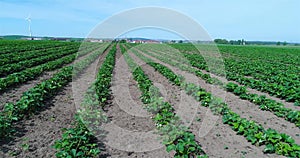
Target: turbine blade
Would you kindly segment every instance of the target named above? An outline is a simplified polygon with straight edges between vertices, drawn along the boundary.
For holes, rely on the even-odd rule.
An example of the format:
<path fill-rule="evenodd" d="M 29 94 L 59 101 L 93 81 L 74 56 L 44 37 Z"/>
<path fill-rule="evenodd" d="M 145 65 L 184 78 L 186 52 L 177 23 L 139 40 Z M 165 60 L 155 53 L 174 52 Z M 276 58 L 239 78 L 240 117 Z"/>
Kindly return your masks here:
<path fill-rule="evenodd" d="M 30 20 L 31 22 L 31 13 L 27 16 L 26 20 Z"/>

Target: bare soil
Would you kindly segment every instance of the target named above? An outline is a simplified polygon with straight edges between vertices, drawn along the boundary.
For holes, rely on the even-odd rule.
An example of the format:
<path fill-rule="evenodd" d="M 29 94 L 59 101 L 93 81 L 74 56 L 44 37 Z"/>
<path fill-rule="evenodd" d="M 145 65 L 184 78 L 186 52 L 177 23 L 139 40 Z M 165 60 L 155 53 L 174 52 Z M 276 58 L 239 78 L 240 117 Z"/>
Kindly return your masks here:
<path fill-rule="evenodd" d="M 5 103 L 12 102 L 10 103 L 15 103 L 20 99 L 24 92 L 28 91 L 29 89 L 33 87 L 39 83 L 52 77 L 52 75 L 56 73 L 57 71 L 58 70 L 54 71 L 45 72 L 39 77 L 34 80 L 29 81 L 23 84 L 9 89 L 1 94 L 0 99 L 0 111 L 2 111 L 4 107 Z"/>
<path fill-rule="evenodd" d="M 72 83 L 70 83 L 62 89 L 55 97 L 46 101 L 44 108 L 39 110 L 35 115 L 29 116 L 29 118 L 20 121 L 15 123 L 17 128 L 16 130 L 17 132 L 13 137 L 13 139 L 6 140 L 1 142 L 0 153 L 0 157 L 55 157 L 55 150 L 53 147 L 55 141 L 61 138 L 63 128 L 68 128 L 72 127 L 72 123 L 74 120 L 74 115 L 76 112 L 75 101 L 73 96 L 74 92 L 72 85 Z M 90 80 L 95 80 L 88 75 L 95 73 L 94 72 L 99 61 L 96 60 L 88 66 L 77 80 L 82 82 L 85 81 L 85 85 L 81 87 L 80 95 L 76 96 L 76 100 L 81 100 L 83 95 L 89 86 L 91 82 Z M 86 57 L 86 55 L 77 59 L 80 60 Z M 101 58 L 105 58 L 102 56 L 108 54 L 105 53 L 99 57 Z M 34 87 L 34 84 L 30 84 L 30 86 Z M 99 60 L 100 64 L 101 64 L 102 60 Z M 47 76 L 49 79 L 52 76 Z M 26 83 L 24 86 L 28 86 Z M 35 80 L 34 82 L 39 83 Z"/>
<path fill-rule="evenodd" d="M 246 87 L 249 92 L 253 94 L 262 95 L 267 96 L 265 97 L 276 101 L 283 104 L 286 108 L 289 108 L 293 110 L 298 110 L 299 112 L 300 108 L 299 106 L 295 106 L 293 102 L 288 102 L 282 99 L 272 96 L 269 94 L 264 92 L 258 91 L 258 90 L 247 87 Z M 202 72 L 206 74 L 210 74 L 213 77 L 217 78 L 225 83 L 231 82 L 236 84 L 240 86 L 244 86 L 239 83 L 235 81 L 229 81 L 226 79 L 222 77 L 217 76 L 204 70 L 201 70 Z"/>
<path fill-rule="evenodd" d="M 298 144 L 300 140 L 299 134 L 300 130 L 300 129 L 293 124 L 287 121 L 282 118 L 278 117 L 272 113 L 268 111 L 264 111 L 260 110 L 258 106 L 246 100 L 242 100 L 237 96 L 232 93 L 229 93 L 215 85 L 207 84 L 205 81 L 198 78 L 194 75 L 173 67 L 170 65 L 160 62 L 162 64 L 169 67 L 170 68 L 176 73 L 185 76 L 188 82 L 190 82 L 198 84 L 205 89 L 210 92 L 213 92 L 214 95 L 218 97 L 223 98 L 232 110 L 245 118 L 256 121 L 257 122 L 261 124 L 266 128 L 272 128 L 282 133 L 285 133 L 293 137 Z M 285 105 L 285 106 L 292 109 L 297 110 L 297 107 L 292 105 L 286 104 Z M 226 79 L 218 77 L 221 81 L 226 83 L 228 82 Z M 144 55 L 152 59 L 154 59 L 154 58 L 144 53 Z M 202 71 L 203 73 L 207 73 L 206 71 Z M 218 76 L 210 74 L 214 77 Z M 253 91 L 249 91 L 251 92 L 255 92 L 254 89 Z M 195 77 L 190 77 L 193 76 Z M 255 93 L 258 94 L 260 93 Z M 262 93 L 265 94 L 267 93 Z"/>
<path fill-rule="evenodd" d="M 175 103 L 173 98 L 185 98 L 185 106 L 187 102 L 189 105 L 185 108 L 193 108 L 196 112 L 194 116 L 189 116 L 193 118 L 192 119 L 189 125 L 190 130 L 195 134 L 197 140 L 202 146 L 205 152 L 211 157 L 240 157 L 244 156 L 249 157 L 263 157 L 265 156 L 260 148 L 253 146 L 248 142 L 241 136 L 236 135 L 228 126 L 223 124 L 221 118 L 217 118 L 211 127 L 210 131 L 205 131 L 207 120 L 205 120 L 207 116 L 208 109 L 204 107 L 199 106 L 199 102 L 198 102 L 193 98 L 184 93 L 177 87 L 173 85 L 163 76 L 146 64 L 143 69 L 152 81 L 158 82 L 163 85 L 167 91 L 167 99 L 175 108 L 179 108 L 178 104 L 180 103 L 179 100 L 175 100 Z M 143 61 L 137 57 L 135 55 L 131 54 L 135 61 L 142 63 Z M 200 133 L 201 132 L 206 132 L 206 134 Z M 185 118 L 184 121 L 188 121 Z"/>
<path fill-rule="evenodd" d="M 145 157 L 149 158 L 156 157 L 172 157 L 165 149 L 162 145 L 158 139 L 160 137 L 154 133 L 155 129 L 155 125 L 151 119 L 151 115 L 143 108 L 144 104 L 140 101 L 139 97 L 141 93 L 137 86 L 137 83 L 133 80 L 132 75 L 125 61 L 118 48 L 117 59 L 113 74 L 113 79 L 111 88 L 113 97 L 111 101 L 108 101 L 112 103 L 104 108 L 110 121 L 102 126 L 107 133 L 105 140 L 105 151 L 101 153 L 101 157 Z"/>
<path fill-rule="evenodd" d="M 54 157 L 56 151 L 50 146 L 54 145 L 55 140 L 59 139 L 62 133 L 62 128 L 67 128 L 71 127 L 71 123 L 73 122 L 75 110 L 74 102 L 72 96 L 72 89 L 70 83 L 57 95 L 53 99 L 48 101 L 45 105 L 45 108 L 41 110 L 38 114 L 30 116 L 30 118 L 16 123 L 17 133 L 13 140 L 9 140 L 8 142 L 1 142 L 1 149 L 0 154 L 4 157 Z M 29 147 L 27 150 L 25 147 L 27 144 Z"/>
<path fill-rule="evenodd" d="M 285 107 L 295 110 L 300 110 L 300 107 L 299 106 L 295 106 L 293 102 L 288 102 L 283 99 L 275 97 L 276 96 L 272 96 L 269 94 L 264 92 L 258 91 L 258 90 L 247 87 L 247 90 L 251 93 L 260 95 L 264 95 L 268 98 L 276 101 L 281 103 L 286 106 Z M 224 83 L 232 82 L 240 86 L 244 86 L 240 84 L 238 82 L 232 81 L 228 81 L 226 78 L 218 76 L 214 74 L 208 72 L 204 70 L 201 70 L 204 74 L 208 74 L 220 80 Z M 247 78 L 251 78 L 254 79 L 251 76 L 243 76 Z M 193 68 L 200 70 L 199 69 L 195 67 L 194 67 Z M 171 60 L 175 61 L 176 60 L 170 59 Z M 187 66 L 192 66 L 190 65 L 189 65 Z M 153 51 L 152 53 L 154 53 Z M 165 53 L 164 51 L 163 53 Z"/>
<path fill-rule="evenodd" d="M 53 75 L 59 71 L 59 67 L 58 69 L 51 71 L 47 71 L 43 72 L 40 76 L 35 79 L 28 81 L 17 86 L 12 87 L 7 90 L 4 92 L 0 92 L 0 111 L 2 111 L 4 107 L 5 103 L 12 102 L 10 103 L 15 103 L 20 99 L 24 92 L 28 91 L 29 89 L 34 87 L 36 85 L 46 80 L 51 78 Z M 83 59 L 89 55 L 90 53 L 76 59 L 76 61 L 79 61 Z M 70 63 L 63 66 L 68 66 L 74 63 L 73 61 L 72 63 Z"/>
<path fill-rule="evenodd" d="M 195 76 L 191 79 L 186 81 L 198 84 L 209 92 L 213 92 L 214 95 L 221 98 L 224 98 L 226 102 L 233 111 L 240 115 L 244 118 L 246 118 L 249 120 L 253 120 L 263 125 L 264 128 L 271 128 L 277 130 L 278 132 L 285 133 L 293 137 L 298 145 L 300 142 L 300 137 L 298 136 L 300 133 L 300 129 L 293 124 L 283 119 L 278 117 L 272 113 L 268 111 L 264 111 L 260 110 L 258 106 L 246 100 L 242 100 L 237 96 L 232 93 L 229 93 L 225 91 L 217 86 L 209 84 L 199 78 L 192 74 L 189 75 Z M 186 76 L 186 72 L 180 70 L 160 61 L 158 62 L 170 68 L 174 72 L 181 75 Z M 154 58 L 144 53 L 144 55 L 152 59 L 154 59 Z M 192 77 L 186 77 L 188 79 Z M 157 58 L 156 61 L 158 61 Z"/>
<path fill-rule="evenodd" d="M 273 157 L 277 155 L 267 155 L 262 153 L 263 148 L 254 146 L 241 136 L 235 134 L 235 132 L 228 126 L 223 124 L 221 120 L 217 119 L 212 129 L 208 134 L 203 137 L 196 137 L 199 141 L 205 150 L 210 156 L 215 157 L 242 157 L 240 156 L 249 157 Z M 194 120 L 190 128 L 196 136 L 199 136 L 199 128 L 200 130 L 202 125 L 206 125 L 202 123 L 204 122 L 207 116 L 207 108 L 201 106 L 199 112 L 196 116 L 196 121 Z M 215 93 L 216 87 L 209 87 L 212 85 L 208 85 L 203 81 L 194 81 L 194 83 L 200 84 L 200 86 L 210 91 L 213 89 Z M 176 73 L 185 76 L 183 72 L 177 69 L 159 61 L 158 60 L 144 54 L 157 62 L 166 66 L 172 69 Z M 223 95 L 225 92 L 226 96 L 226 100 L 231 100 L 227 98 L 235 98 L 232 95 L 228 96 L 225 91 L 224 93 L 216 92 L 216 94 Z M 239 105 L 239 107 L 244 107 L 245 103 L 240 104 L 240 102 L 233 104 L 226 102 L 231 105 L 231 109 L 235 105 Z M 256 113 L 263 112 L 259 110 L 254 112 L 256 118 L 258 117 Z M 240 114 L 244 117 L 244 115 L 239 111 L 244 111 L 244 109 L 238 111 L 234 111 Z M 285 128 L 280 128 L 279 130 L 286 132 Z M 279 126 L 272 122 L 273 124 L 270 126 Z M 259 118 L 262 116 L 267 116 L 264 114 L 259 116 Z M 296 129 L 291 128 L 294 133 Z M 239 98 L 237 101 L 241 101 Z M 138 58 L 134 60 L 139 60 Z M 248 115 L 252 117 L 254 116 Z M 291 134 L 291 132 L 288 133 Z M 273 118 L 276 119 L 278 118 Z M 266 120 L 268 119 L 263 119 Z"/>
<path fill-rule="evenodd" d="M 175 153 L 167 153 L 165 147 L 161 142 L 160 137 L 156 132 L 154 122 L 150 119 L 153 115 L 149 113 L 144 109 L 145 105 L 140 100 L 141 93 L 136 82 L 133 80 L 132 75 L 117 45 L 117 55 L 116 65 L 113 72 L 113 77 L 111 89 L 112 95 L 104 109 L 109 119 L 108 123 L 102 125 L 104 132 L 104 138 L 98 139 L 99 143 L 103 141 L 104 145 L 100 157 L 144 157 L 148 158 L 159 157 L 173 157 Z M 0 150 L 0 157 L 55 157 L 55 150 L 53 147 L 55 140 L 61 139 L 62 129 L 72 127 L 72 123 L 76 112 L 76 105 L 82 101 L 83 95 L 95 78 L 95 73 L 104 61 L 105 57 L 109 51 L 109 49 L 99 57 L 99 61 L 94 62 L 73 82 L 64 87 L 56 96 L 46 102 L 44 108 L 39 110 L 36 114 L 29 117 L 16 123 L 17 132 L 12 139 L 1 141 Z M 184 124 L 189 127 L 190 131 L 194 133 L 197 141 L 201 144 L 206 153 L 211 157 L 281 157 L 274 154 L 270 155 L 262 153 L 264 147 L 257 147 L 252 145 L 242 136 L 238 135 L 227 125 L 223 124 L 220 116 L 213 116 L 208 108 L 200 106 L 198 102 L 186 94 L 179 88 L 173 85 L 163 76 L 133 54 L 129 54 L 138 63 L 149 77 L 159 89 L 164 99 L 172 104 L 176 110 L 176 114 L 182 118 Z M 250 120 L 253 120 L 261 124 L 266 128 L 272 128 L 284 133 L 288 134 L 294 138 L 299 145 L 300 139 L 297 135 L 300 133 L 299 128 L 267 111 L 261 111 L 257 106 L 217 87 L 209 84 L 190 73 L 184 72 L 160 61 L 143 53 L 146 56 L 168 67 L 174 72 L 183 76 L 190 82 L 195 83 L 199 85 L 216 96 L 223 98 L 233 111 Z M 9 102 L 16 102 L 25 91 L 37 84 L 51 77 L 54 72 L 47 72 L 35 80 L 30 81 L 18 87 L 13 88 L 2 94 L 0 100 L 0 109 L 3 108 L 2 104 Z M 262 93 L 250 89 L 251 92 Z M 283 104 L 290 106 L 287 102 Z"/>

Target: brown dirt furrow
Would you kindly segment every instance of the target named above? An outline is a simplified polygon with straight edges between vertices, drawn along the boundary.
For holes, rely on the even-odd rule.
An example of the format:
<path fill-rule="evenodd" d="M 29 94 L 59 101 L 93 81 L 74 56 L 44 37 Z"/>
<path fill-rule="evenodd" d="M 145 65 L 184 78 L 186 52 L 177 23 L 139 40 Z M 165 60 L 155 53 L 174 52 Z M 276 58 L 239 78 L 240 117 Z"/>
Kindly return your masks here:
<path fill-rule="evenodd" d="M 201 106 L 200 107 L 198 102 L 190 96 L 186 95 L 184 91 L 173 85 L 163 76 L 148 65 L 146 65 L 143 61 L 133 54 L 131 54 L 132 58 L 138 63 L 142 65 L 145 72 L 153 82 L 163 86 L 165 90 L 163 92 L 163 96 L 174 106 L 176 113 L 190 129 L 195 135 L 197 140 L 202 146 L 205 152 L 211 157 L 274 157 L 274 155 L 266 155 L 261 151 L 264 149 L 252 145 L 243 137 L 235 134 L 235 132 L 228 126 L 223 124 L 221 117 L 216 117 L 211 114 L 209 109 Z"/>
<path fill-rule="evenodd" d="M 247 87 L 247 90 L 251 93 L 260 95 L 264 95 L 268 98 L 276 101 L 281 103 L 285 105 L 286 108 L 289 108 L 293 110 L 298 110 L 299 112 L 300 108 L 299 106 L 294 106 L 294 103 L 285 101 L 286 100 L 282 99 L 272 96 L 269 94 L 264 92 L 258 91 L 258 90 Z M 204 74 L 208 74 L 212 77 L 214 77 L 220 80 L 224 83 L 232 82 L 240 86 L 244 86 L 239 83 L 235 81 L 228 81 L 226 78 L 218 76 L 214 74 L 208 72 L 204 70 L 201 70 Z M 247 78 L 251 78 L 253 77 L 247 76 L 243 76 Z M 200 70 L 199 69 L 195 67 L 194 67 L 193 68 Z M 174 61 L 176 60 L 173 59 L 169 59 Z M 190 64 L 189 66 L 191 66 Z"/>
<path fill-rule="evenodd" d="M 118 50 L 116 58 L 117 58 L 116 63 L 113 74 L 112 86 L 111 88 L 113 97 L 110 105 L 105 106 L 104 110 L 105 110 L 110 122 L 104 124 L 102 126 L 106 134 L 104 139 L 105 149 L 102 153 L 100 157 L 145 157 L 149 158 L 156 157 L 171 157 L 169 153 L 167 153 L 164 147 L 158 140 L 159 136 L 153 132 L 155 131 L 155 126 L 151 118 L 151 116 L 143 107 L 143 103 L 141 102 L 139 97 L 141 93 L 137 86 L 137 83 L 133 80 L 132 75 L 124 58 L 121 54 L 118 46 L 117 45 Z"/>
<path fill-rule="evenodd" d="M 299 112 L 300 108 L 299 106 L 295 106 L 294 103 L 285 101 L 285 100 L 272 96 L 269 94 L 264 92 L 258 91 L 258 90 L 247 87 L 247 91 L 248 89 L 249 93 L 251 93 L 259 95 L 264 95 L 268 98 L 276 101 L 277 102 L 282 103 L 285 107 L 293 110 L 298 110 Z M 239 83 L 235 81 L 229 81 L 226 79 L 222 77 L 217 76 L 204 70 L 201 70 L 202 72 L 206 74 L 210 74 L 213 77 L 217 78 L 225 83 L 231 82 L 236 84 L 240 86 L 244 86 Z"/>
<path fill-rule="evenodd" d="M 45 105 L 45 109 L 44 109 L 38 114 L 31 116 L 29 119 L 23 120 L 17 123 L 17 134 L 15 139 L 9 142 L 5 142 L 1 145 L 1 149 L 0 153 L 5 157 L 54 157 L 55 153 L 55 149 L 51 147 L 57 139 L 61 137 L 62 133 L 61 128 L 69 128 L 74 119 L 75 109 L 74 102 L 72 96 L 72 88 L 70 83 L 57 95 L 53 99 L 48 101 Z M 28 151 L 23 145 L 29 145 Z"/>
<path fill-rule="evenodd" d="M 160 63 L 166 66 L 171 69 L 175 73 L 186 77 L 187 81 L 190 82 L 194 83 L 199 85 L 207 91 L 212 93 L 213 95 L 224 99 L 230 108 L 236 113 L 240 115 L 244 118 L 255 121 L 261 124 L 266 129 L 271 128 L 276 130 L 281 133 L 285 133 L 293 137 L 298 145 L 299 143 L 300 145 L 300 137 L 298 136 L 300 132 L 300 129 L 293 124 L 283 119 L 278 117 L 272 113 L 268 111 L 264 111 L 260 110 L 258 106 L 246 100 L 242 100 L 237 96 L 232 93 L 227 92 L 217 86 L 205 83 L 206 82 L 196 77 L 198 79 L 192 78 L 194 79 L 188 79 L 191 77 L 185 75 L 186 72 L 184 72 L 167 64 L 163 63 L 159 61 L 159 63 Z M 152 59 L 154 59 L 154 58 L 144 53 L 142 53 L 146 56 Z M 191 74 L 189 75 L 196 76 L 192 74 Z M 156 61 L 158 61 L 157 58 Z"/>
<path fill-rule="evenodd" d="M 98 70 L 101 66 L 104 61 L 106 56 L 109 52 L 111 48 L 111 47 L 109 48 L 99 56 L 99 58 L 89 65 L 90 66 L 75 78 L 73 78 L 72 86 L 73 90 L 73 95 L 76 107 L 79 108 L 81 102 L 82 102 L 84 95 L 86 91 L 91 85 L 94 81 L 95 81 Z M 81 61 L 82 60 L 84 56 L 77 58 L 75 62 Z M 85 56 L 86 58 L 86 55 Z"/>
<path fill-rule="evenodd" d="M 25 119 L 16 123 L 17 132 L 13 140 L 9 140 L 5 142 L 1 142 L 0 153 L 0 158 L 3 154 L 3 157 L 55 157 L 55 153 L 56 151 L 53 147 L 55 141 L 61 138 L 63 128 L 68 128 L 72 127 L 72 123 L 74 120 L 74 115 L 76 112 L 75 100 L 82 100 L 83 95 L 87 89 L 94 79 L 90 74 L 94 74 L 98 61 L 96 60 L 84 70 L 84 72 L 73 82 L 78 83 L 78 82 L 82 83 L 80 91 L 75 92 L 74 88 L 75 84 L 70 83 L 66 86 L 53 98 L 48 100 L 45 104 L 44 108 L 39 110 L 36 114 L 31 116 L 27 119 Z M 28 145 L 29 147 L 27 150 L 24 145 Z M 104 58 L 103 55 L 99 58 Z"/>
<path fill-rule="evenodd" d="M 2 111 L 4 107 L 5 103 L 12 102 L 10 103 L 15 103 L 20 99 L 24 92 L 28 91 L 31 88 L 45 80 L 50 79 L 53 75 L 54 74 L 58 72 L 60 68 L 57 69 L 52 71 L 46 71 L 41 75 L 35 79 L 30 81 L 28 81 L 18 86 L 13 87 L 2 93 L 0 99 L 0 111 Z M 64 65 L 63 67 L 69 66 L 73 64 L 73 63 L 81 60 L 87 57 L 90 53 L 87 54 L 77 58 L 76 60 L 71 63 Z"/>
<path fill-rule="evenodd" d="M 19 86 L 14 87 L 9 89 L 1 94 L 0 101 L 0 111 L 2 111 L 4 107 L 5 103 L 12 102 L 10 103 L 15 103 L 20 99 L 24 92 L 28 91 L 31 88 L 45 80 L 50 79 L 54 73 L 55 74 L 59 70 L 53 70 L 55 71 L 48 71 L 43 73 L 42 75 L 35 79 L 27 82 Z"/>

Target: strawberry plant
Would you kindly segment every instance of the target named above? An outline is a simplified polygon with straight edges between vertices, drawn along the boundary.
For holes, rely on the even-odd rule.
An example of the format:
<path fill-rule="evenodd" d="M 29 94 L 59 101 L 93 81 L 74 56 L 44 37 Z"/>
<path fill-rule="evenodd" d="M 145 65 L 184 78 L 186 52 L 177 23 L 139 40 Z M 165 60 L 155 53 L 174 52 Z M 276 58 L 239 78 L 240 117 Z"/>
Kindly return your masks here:
<path fill-rule="evenodd" d="M 238 134 L 242 135 L 249 141 L 253 144 L 262 145 L 266 145 L 265 152 L 275 153 L 279 155 L 289 156 L 293 156 L 300 157 L 300 146 L 289 136 L 283 133 L 279 133 L 273 129 L 269 129 L 265 130 L 262 126 L 254 122 L 241 117 L 237 114 L 232 111 L 222 100 L 215 97 L 211 97 L 207 102 L 199 98 L 204 93 L 210 94 L 200 87 L 198 86 L 194 86 L 188 83 L 184 83 L 180 85 L 182 85 L 184 89 L 189 89 L 188 94 L 194 94 L 195 99 L 202 102 L 202 101 L 206 102 L 205 105 L 209 105 L 210 109 L 215 113 L 213 114 L 219 114 L 223 116 L 223 123 L 230 125 L 234 131 Z M 151 64 L 154 68 L 167 78 L 168 78 L 170 82 L 174 82 L 171 76 L 177 75 L 165 66 L 157 63 L 155 64 Z M 226 87 L 234 91 L 236 90 L 236 93 L 241 94 L 246 93 L 244 88 L 240 88 L 233 84 L 230 84 Z M 275 150 L 269 150 L 273 148 Z M 239 88 L 237 91 L 236 88 Z"/>
<path fill-rule="evenodd" d="M 145 54 L 147 54 L 160 60 L 171 65 L 179 68 L 184 71 L 189 71 L 187 72 L 193 73 L 197 76 L 203 79 L 208 83 L 220 86 L 225 90 L 229 92 L 231 92 L 238 96 L 242 99 L 248 100 L 253 103 L 257 105 L 258 105 L 261 110 L 266 110 L 274 113 L 276 116 L 284 118 L 288 121 L 292 122 L 293 124 L 294 122 L 297 127 L 300 127 L 299 118 L 299 111 L 294 111 L 288 108 L 285 108 L 283 104 L 275 101 L 264 96 L 260 96 L 256 94 L 249 93 L 246 88 L 247 87 L 241 86 L 240 86 L 231 82 L 224 84 L 223 82 L 216 78 L 212 77 L 211 78 L 209 74 L 205 74 L 201 72 L 201 71 L 197 69 L 192 67 L 188 67 L 188 66 L 178 62 L 175 62 L 163 56 L 156 55 L 153 53 L 148 52 Z M 150 61 L 145 56 L 140 53 L 134 53 L 144 61 Z M 196 99 L 198 100 L 201 98 L 197 97 Z M 165 74 L 170 76 L 170 73 Z M 155 63 L 154 65 L 152 64 L 155 68 Z M 169 71 L 167 70 L 162 70 L 165 71 Z"/>
<path fill-rule="evenodd" d="M 72 126 L 76 126 L 74 128 L 64 129 L 63 130 L 64 132 L 61 140 L 56 141 L 54 147 L 59 151 L 56 153 L 56 157 L 60 158 L 71 157 L 79 157 L 83 158 L 88 157 L 96 157 L 99 155 L 100 151 L 96 141 L 95 142 L 96 139 L 92 132 L 89 131 L 78 115 L 75 116 L 76 121 L 74 125 Z"/>
<path fill-rule="evenodd" d="M 134 78 L 137 82 L 138 86 L 142 93 L 141 99 L 144 104 L 147 104 L 146 109 L 154 114 L 153 121 L 155 122 L 156 126 L 163 138 L 163 142 L 166 146 L 168 152 L 175 151 L 175 157 L 207 157 L 207 156 L 202 149 L 200 145 L 196 142 L 193 134 L 186 128 L 180 125 L 180 120 L 178 116 L 174 112 L 173 106 L 169 102 L 164 102 L 162 97 L 159 94 L 158 88 L 154 86 L 152 82 L 144 72 L 142 68 L 137 65 L 128 54 L 129 53 L 124 52 L 125 50 L 123 49 L 123 55 L 131 70 Z M 180 80 L 175 80 L 173 77 L 175 83 Z"/>
<path fill-rule="evenodd" d="M 75 124 L 73 128 L 63 129 L 64 133 L 61 139 L 56 141 L 54 146 L 57 151 L 55 156 L 59 158 L 62 157 L 96 157 L 100 154 L 100 150 L 97 144 L 97 140 L 94 134 L 86 127 L 93 127 L 99 125 L 99 121 L 104 122 L 107 120 L 100 106 L 108 99 L 109 95 L 109 88 L 111 80 L 112 75 L 111 74 L 114 67 L 115 62 L 115 58 L 116 50 L 114 45 L 107 55 L 100 69 L 99 69 L 96 81 L 89 87 L 83 101 L 80 105 L 84 109 L 80 109 L 75 117 Z M 90 55 L 90 60 L 94 60 L 97 56 Z M 92 61 L 87 60 L 80 63 L 87 64 Z M 82 68 L 80 65 L 77 69 Z M 80 73 L 80 70 L 75 71 Z M 93 93 L 95 90 L 96 94 Z M 101 92 L 105 91 L 106 93 Z"/>
<path fill-rule="evenodd" d="M 110 94 L 110 90 L 109 89 L 111 83 L 113 68 L 114 68 L 115 60 L 116 48 L 114 45 L 112 49 L 111 49 L 106 57 L 104 62 L 99 70 L 95 84 L 96 89 L 95 90 L 99 98 L 99 101 L 102 103 L 106 102 L 109 98 Z"/>
<path fill-rule="evenodd" d="M 11 132 L 13 131 L 12 122 L 19 120 L 30 114 L 31 114 L 39 110 L 44 104 L 45 99 L 50 98 L 57 94 L 59 90 L 72 80 L 72 76 L 75 75 L 75 76 L 82 72 L 90 63 L 96 59 L 95 57 L 99 56 L 103 52 L 99 51 L 96 51 L 84 59 L 78 62 L 73 65 L 62 68 L 55 74 L 51 78 L 40 83 L 35 86 L 24 93 L 21 97 L 15 104 L 9 103 L 5 104 L 4 108 L 5 110 L 0 112 L 0 120 L 1 126 L 0 133 L 1 139 L 12 134 Z M 78 71 L 73 71 L 74 66 Z"/>

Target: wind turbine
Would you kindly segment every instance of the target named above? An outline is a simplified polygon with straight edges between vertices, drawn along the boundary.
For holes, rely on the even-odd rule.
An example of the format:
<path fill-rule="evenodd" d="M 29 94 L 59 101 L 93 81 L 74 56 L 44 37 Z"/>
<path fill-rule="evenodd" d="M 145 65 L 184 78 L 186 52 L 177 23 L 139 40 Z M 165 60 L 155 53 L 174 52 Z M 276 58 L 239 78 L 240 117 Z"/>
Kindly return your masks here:
<path fill-rule="evenodd" d="M 25 19 L 27 20 L 29 25 L 29 29 L 30 39 L 33 40 L 32 36 L 31 25 L 31 14 L 29 14 L 29 16 Z"/>

